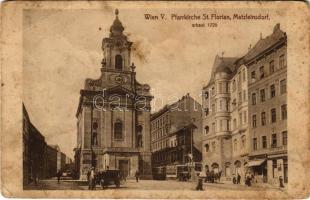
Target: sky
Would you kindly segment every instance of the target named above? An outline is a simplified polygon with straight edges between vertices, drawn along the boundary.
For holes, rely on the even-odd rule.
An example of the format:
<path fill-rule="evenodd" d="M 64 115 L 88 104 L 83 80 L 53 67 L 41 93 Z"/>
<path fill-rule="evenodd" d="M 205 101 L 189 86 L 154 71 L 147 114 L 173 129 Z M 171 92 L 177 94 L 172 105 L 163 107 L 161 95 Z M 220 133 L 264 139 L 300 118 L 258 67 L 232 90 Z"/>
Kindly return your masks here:
<path fill-rule="evenodd" d="M 73 159 L 73 149 L 76 145 L 76 112 L 79 100 L 79 92 L 83 87 L 86 78 L 99 78 L 100 74 L 101 61 L 103 57 L 101 46 L 102 39 L 109 36 L 109 29 L 115 17 L 113 8 L 98 10 L 64 10 L 40 9 L 24 11 L 23 22 L 23 100 L 32 122 L 44 136 L 48 144 L 58 144 L 61 150 Z M 137 80 L 141 83 L 150 84 L 156 104 L 152 109 L 156 110 L 164 106 L 159 102 L 170 103 L 188 93 L 200 102 L 200 92 L 203 86 L 208 83 L 215 56 L 220 55 L 224 52 L 224 56 L 233 57 L 240 57 L 246 53 L 250 44 L 253 46 L 260 37 L 260 33 L 264 37 L 271 34 L 273 27 L 276 23 L 281 22 L 281 27 L 285 32 L 285 24 L 274 11 L 269 11 L 272 20 L 267 21 L 220 21 L 217 28 L 192 28 L 190 21 L 174 21 L 168 20 L 146 21 L 143 14 L 149 13 L 154 15 L 164 13 L 191 14 L 209 12 L 205 10 L 180 9 L 176 11 L 172 9 L 132 9 L 120 9 L 119 16 L 129 40 L 133 42 L 132 61 L 136 64 Z M 218 13 L 232 13 L 238 10 L 217 10 Z M 265 11 L 252 10 L 256 13 L 264 13 Z"/>

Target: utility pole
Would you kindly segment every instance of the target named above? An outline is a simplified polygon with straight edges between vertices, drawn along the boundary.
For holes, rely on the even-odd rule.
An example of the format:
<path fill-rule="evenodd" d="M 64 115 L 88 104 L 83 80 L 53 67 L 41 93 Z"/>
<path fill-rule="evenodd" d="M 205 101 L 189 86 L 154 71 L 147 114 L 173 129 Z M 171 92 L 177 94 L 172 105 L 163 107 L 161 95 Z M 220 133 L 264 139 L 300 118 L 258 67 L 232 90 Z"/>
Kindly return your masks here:
<path fill-rule="evenodd" d="M 94 158 L 93 151 L 93 101 L 91 104 L 91 135 L 90 133 L 91 137 L 91 145 L 90 143 L 91 147 L 90 145 L 91 151 L 91 166 L 94 167 L 94 161 L 93 156 Z"/>

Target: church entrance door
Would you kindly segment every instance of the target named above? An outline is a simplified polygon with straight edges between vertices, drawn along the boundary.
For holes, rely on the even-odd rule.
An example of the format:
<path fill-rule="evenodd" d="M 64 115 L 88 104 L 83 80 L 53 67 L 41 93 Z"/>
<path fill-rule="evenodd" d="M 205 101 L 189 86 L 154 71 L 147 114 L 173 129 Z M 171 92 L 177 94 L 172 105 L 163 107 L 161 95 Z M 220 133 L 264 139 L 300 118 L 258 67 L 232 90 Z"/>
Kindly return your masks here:
<path fill-rule="evenodd" d="M 122 179 L 126 179 L 128 177 L 129 173 L 129 161 L 127 160 L 119 160 L 119 168 L 121 176 Z"/>

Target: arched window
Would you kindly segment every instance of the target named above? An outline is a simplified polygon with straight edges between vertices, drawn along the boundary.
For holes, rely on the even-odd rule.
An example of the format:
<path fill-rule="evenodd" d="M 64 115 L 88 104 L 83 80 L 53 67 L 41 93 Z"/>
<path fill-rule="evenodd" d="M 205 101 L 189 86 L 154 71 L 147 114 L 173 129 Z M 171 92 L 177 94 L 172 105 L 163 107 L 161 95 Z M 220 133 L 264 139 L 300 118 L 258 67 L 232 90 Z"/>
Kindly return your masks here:
<path fill-rule="evenodd" d="M 219 165 L 217 163 L 213 163 L 211 166 L 213 171 L 216 173 L 219 172 Z"/>
<path fill-rule="evenodd" d="M 209 126 L 205 126 L 204 130 L 205 128 L 205 133 L 208 134 L 209 132 Z"/>
<path fill-rule="evenodd" d="M 115 58 L 115 69 L 120 70 L 122 70 L 123 66 L 123 60 L 121 55 L 116 55 Z"/>
<path fill-rule="evenodd" d="M 231 176 L 231 172 L 230 163 L 228 162 L 226 163 L 225 164 L 225 173 L 226 177 L 227 177 Z"/>
<path fill-rule="evenodd" d="M 236 176 L 238 173 L 240 176 L 241 172 L 241 163 L 238 159 L 237 162 L 236 160 L 234 164 L 235 166 L 235 172 Z"/>
<path fill-rule="evenodd" d="M 121 140 L 119 139 L 123 139 L 123 125 L 121 121 L 119 120 L 117 120 L 114 124 L 114 139 Z"/>
<path fill-rule="evenodd" d="M 143 147 L 143 139 L 142 132 L 143 128 L 142 125 L 139 125 L 137 128 L 137 147 Z"/>
<path fill-rule="evenodd" d="M 207 144 L 205 144 L 205 151 L 208 152 L 209 150 L 209 145 Z"/>
<path fill-rule="evenodd" d="M 208 99 L 209 97 L 209 92 L 207 91 L 204 93 L 205 99 Z"/>

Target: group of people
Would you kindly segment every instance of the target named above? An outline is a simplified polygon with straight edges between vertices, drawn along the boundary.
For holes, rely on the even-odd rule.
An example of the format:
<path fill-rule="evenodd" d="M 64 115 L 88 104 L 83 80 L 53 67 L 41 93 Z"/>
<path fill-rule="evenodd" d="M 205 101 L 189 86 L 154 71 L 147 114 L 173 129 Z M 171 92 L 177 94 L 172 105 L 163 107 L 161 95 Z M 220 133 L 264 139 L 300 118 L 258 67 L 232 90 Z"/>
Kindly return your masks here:
<path fill-rule="evenodd" d="M 236 177 L 235 175 L 233 178 L 233 183 L 236 184 L 240 184 L 241 182 L 241 177 L 239 173 L 238 172 Z"/>

